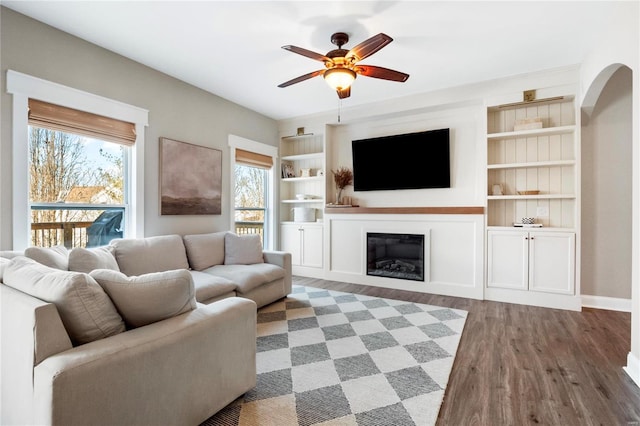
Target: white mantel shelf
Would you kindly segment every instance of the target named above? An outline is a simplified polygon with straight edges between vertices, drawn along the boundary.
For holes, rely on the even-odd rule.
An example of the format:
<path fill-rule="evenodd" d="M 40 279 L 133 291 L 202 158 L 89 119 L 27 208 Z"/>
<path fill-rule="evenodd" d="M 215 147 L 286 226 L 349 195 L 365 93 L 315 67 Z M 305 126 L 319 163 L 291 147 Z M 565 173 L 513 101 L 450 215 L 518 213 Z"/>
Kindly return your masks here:
<path fill-rule="evenodd" d="M 484 214 L 484 207 L 480 206 L 466 206 L 444 207 L 354 207 L 330 207 L 326 206 L 324 210 L 325 214 L 472 214 Z"/>

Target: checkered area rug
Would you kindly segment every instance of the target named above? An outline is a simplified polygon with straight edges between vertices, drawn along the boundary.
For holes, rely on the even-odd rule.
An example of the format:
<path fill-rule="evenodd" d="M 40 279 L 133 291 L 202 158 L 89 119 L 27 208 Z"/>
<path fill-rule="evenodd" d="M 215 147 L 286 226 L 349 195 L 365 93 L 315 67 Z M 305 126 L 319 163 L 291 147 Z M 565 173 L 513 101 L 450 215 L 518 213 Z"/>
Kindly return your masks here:
<path fill-rule="evenodd" d="M 435 424 L 466 318 L 467 311 L 295 285 L 293 293 L 286 298 L 259 310 L 257 329 L 257 386 L 246 394 L 206 421 L 202 425 L 234 425 L 242 426 L 265 425 L 318 425 L 329 426 L 368 425 L 377 426 L 430 425 Z"/>

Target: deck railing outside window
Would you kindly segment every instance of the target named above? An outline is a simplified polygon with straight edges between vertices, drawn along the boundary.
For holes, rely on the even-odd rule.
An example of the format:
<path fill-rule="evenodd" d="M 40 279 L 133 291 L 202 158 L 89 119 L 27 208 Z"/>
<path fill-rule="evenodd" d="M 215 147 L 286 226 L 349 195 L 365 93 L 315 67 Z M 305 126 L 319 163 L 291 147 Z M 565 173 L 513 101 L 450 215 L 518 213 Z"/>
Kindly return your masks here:
<path fill-rule="evenodd" d="M 54 210 L 76 211 L 81 214 L 85 214 L 91 210 L 97 218 L 92 221 L 60 221 L 31 223 L 31 246 L 47 247 L 62 245 L 70 249 L 76 247 L 87 247 L 108 244 L 108 239 L 121 237 L 123 233 L 123 220 L 117 219 L 118 224 L 111 229 L 105 229 L 109 225 L 100 223 L 102 214 L 106 212 L 118 213 L 123 211 L 122 206 L 114 207 L 103 206 L 93 208 L 55 205 L 56 206 L 34 205 L 31 210 Z M 264 220 L 244 220 L 235 222 L 235 233 L 239 235 L 258 234 L 264 239 Z M 240 208 L 235 210 L 246 217 L 246 213 L 251 212 L 253 217 L 263 218 L 265 209 L 255 208 Z M 99 234 L 104 238 L 99 238 Z"/>
<path fill-rule="evenodd" d="M 124 231 L 124 206 L 88 205 L 82 205 L 70 203 L 41 203 L 30 206 L 33 211 L 44 211 L 53 212 L 56 219 L 53 221 L 31 222 L 31 246 L 48 247 L 58 245 L 63 245 L 69 249 L 77 247 L 93 247 L 107 244 L 111 239 L 123 237 Z M 64 220 L 69 217 L 83 219 L 81 220 Z"/>
<path fill-rule="evenodd" d="M 235 233 L 239 235 L 254 234 L 259 234 L 264 242 L 264 220 L 266 209 L 262 208 L 235 208 Z"/>

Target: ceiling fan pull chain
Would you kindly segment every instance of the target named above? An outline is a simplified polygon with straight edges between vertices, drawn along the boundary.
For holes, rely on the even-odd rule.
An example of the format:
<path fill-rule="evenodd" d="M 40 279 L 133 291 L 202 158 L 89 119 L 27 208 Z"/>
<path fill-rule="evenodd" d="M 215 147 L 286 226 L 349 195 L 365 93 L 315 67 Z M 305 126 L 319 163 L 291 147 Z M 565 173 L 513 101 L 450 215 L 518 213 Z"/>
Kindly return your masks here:
<path fill-rule="evenodd" d="M 337 116 L 337 120 L 339 124 L 341 121 L 341 111 L 342 103 L 342 99 L 339 99 L 338 118 Z"/>

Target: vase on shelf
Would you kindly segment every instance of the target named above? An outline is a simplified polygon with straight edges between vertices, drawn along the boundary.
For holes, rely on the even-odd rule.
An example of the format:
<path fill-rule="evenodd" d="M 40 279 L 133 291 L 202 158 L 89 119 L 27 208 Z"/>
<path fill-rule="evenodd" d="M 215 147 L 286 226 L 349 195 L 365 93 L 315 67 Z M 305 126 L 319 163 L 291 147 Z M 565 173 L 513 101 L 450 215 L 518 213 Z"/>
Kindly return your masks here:
<path fill-rule="evenodd" d="M 336 203 L 337 205 L 341 205 L 342 203 L 342 194 L 343 188 L 339 188 L 337 192 L 336 193 Z"/>

